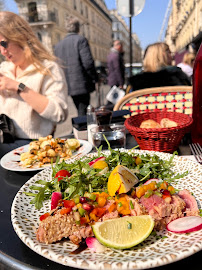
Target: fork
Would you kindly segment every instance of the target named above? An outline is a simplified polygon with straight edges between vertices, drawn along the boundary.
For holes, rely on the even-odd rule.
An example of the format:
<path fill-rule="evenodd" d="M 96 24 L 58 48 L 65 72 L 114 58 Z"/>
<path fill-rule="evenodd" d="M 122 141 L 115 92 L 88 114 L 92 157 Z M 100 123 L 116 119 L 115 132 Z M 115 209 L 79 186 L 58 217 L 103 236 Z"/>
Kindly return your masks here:
<path fill-rule="evenodd" d="M 193 144 L 189 144 L 192 154 L 194 155 L 198 163 L 202 164 L 202 148 L 199 143 L 191 143 Z"/>

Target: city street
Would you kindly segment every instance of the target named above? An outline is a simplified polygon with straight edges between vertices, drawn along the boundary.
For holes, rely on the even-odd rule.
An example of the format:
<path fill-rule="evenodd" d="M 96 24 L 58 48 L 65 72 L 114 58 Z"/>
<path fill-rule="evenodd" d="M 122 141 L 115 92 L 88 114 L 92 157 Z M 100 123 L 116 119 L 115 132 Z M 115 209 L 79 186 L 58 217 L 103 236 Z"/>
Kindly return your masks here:
<path fill-rule="evenodd" d="M 71 97 L 69 95 L 68 98 L 69 114 L 67 120 L 63 123 L 58 125 L 56 129 L 56 131 L 54 137 L 61 137 L 66 135 L 71 134 L 72 130 L 72 118 L 77 117 L 77 112 L 76 107 L 75 107 Z M 99 103 L 101 106 L 106 104 L 106 95 L 108 92 L 110 88 L 108 85 L 103 85 L 103 84 L 99 86 L 100 91 L 98 93 L 98 90 L 97 90 L 91 93 L 91 105 L 95 107 L 99 107 Z M 100 96 L 100 100 L 99 102 L 99 98 Z M 99 93 L 100 92 L 100 95 Z"/>

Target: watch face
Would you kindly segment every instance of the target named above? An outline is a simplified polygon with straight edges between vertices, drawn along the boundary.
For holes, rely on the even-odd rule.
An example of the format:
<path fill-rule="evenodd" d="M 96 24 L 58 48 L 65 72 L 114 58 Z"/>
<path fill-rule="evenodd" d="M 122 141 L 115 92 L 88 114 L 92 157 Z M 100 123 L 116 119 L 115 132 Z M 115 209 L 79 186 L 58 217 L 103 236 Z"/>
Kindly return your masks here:
<path fill-rule="evenodd" d="M 17 92 L 19 93 L 23 91 L 24 91 L 24 90 L 26 86 L 22 83 L 20 83 L 18 87 L 18 91 Z"/>

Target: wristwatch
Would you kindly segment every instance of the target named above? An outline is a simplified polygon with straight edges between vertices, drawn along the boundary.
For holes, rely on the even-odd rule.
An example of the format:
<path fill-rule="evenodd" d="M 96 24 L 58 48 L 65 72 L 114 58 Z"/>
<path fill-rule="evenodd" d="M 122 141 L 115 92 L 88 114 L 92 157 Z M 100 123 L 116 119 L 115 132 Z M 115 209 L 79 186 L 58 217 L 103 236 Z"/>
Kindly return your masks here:
<path fill-rule="evenodd" d="M 18 93 L 19 94 L 25 90 L 26 87 L 27 86 L 22 83 L 21 82 L 18 86 L 17 94 Z"/>

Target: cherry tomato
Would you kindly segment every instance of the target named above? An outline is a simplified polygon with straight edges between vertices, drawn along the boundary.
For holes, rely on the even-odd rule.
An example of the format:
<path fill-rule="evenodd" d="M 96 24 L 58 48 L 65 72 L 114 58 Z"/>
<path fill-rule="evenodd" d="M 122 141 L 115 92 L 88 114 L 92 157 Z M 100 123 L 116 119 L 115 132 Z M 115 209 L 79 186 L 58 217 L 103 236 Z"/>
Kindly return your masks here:
<path fill-rule="evenodd" d="M 55 178 L 58 178 L 58 181 L 61 181 L 63 178 L 68 176 L 69 177 L 72 175 L 66 170 L 61 170 L 57 172 L 55 176 Z"/>

